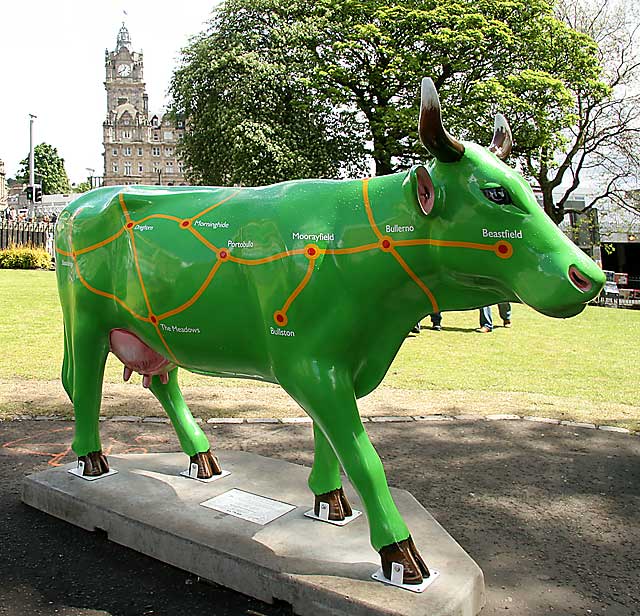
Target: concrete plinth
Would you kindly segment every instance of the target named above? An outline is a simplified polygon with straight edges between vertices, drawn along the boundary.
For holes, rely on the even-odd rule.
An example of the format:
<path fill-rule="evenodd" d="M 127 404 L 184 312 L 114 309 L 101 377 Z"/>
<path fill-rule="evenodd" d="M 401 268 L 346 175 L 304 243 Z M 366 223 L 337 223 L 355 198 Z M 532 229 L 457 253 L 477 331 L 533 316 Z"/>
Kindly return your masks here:
<path fill-rule="evenodd" d="M 441 574 L 422 595 L 379 583 L 370 578 L 379 567 L 379 556 L 369 545 L 367 520 L 364 515 L 343 528 L 304 517 L 314 501 L 307 486 L 308 468 L 243 452 L 217 451 L 224 468 L 232 474 L 210 484 L 179 476 L 189 463 L 185 454 L 153 454 L 110 456 L 110 463 L 119 473 L 98 481 L 88 482 L 67 472 L 70 465 L 33 474 L 23 481 L 23 502 L 85 529 L 106 531 L 109 539 L 224 586 L 268 602 L 276 598 L 290 603 L 297 615 L 382 615 L 476 616 L 484 604 L 484 583 L 481 569 L 418 502 L 405 490 L 392 490 L 396 502 L 427 565 Z M 293 505 L 292 510 L 264 526 L 205 507 L 200 504 L 235 488 Z M 344 488 L 354 508 L 364 508 L 348 483 Z"/>

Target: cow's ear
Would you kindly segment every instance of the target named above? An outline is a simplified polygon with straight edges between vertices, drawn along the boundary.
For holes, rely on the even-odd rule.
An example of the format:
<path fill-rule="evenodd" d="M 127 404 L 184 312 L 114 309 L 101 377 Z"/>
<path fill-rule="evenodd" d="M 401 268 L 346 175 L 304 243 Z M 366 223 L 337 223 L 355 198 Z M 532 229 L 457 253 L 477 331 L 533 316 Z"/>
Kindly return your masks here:
<path fill-rule="evenodd" d="M 424 166 L 415 166 L 410 170 L 405 183 L 405 190 L 411 191 L 412 197 L 416 199 L 420 208 L 425 215 L 429 215 L 433 209 L 434 201 L 434 188 L 432 180 L 428 171 Z"/>

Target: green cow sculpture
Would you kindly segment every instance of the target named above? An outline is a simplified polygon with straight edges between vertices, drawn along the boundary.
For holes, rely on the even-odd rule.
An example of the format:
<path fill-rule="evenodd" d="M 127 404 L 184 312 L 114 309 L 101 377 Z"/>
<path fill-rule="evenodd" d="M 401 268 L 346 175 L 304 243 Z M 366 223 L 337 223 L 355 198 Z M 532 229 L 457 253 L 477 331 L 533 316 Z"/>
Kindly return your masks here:
<path fill-rule="evenodd" d="M 197 464 L 199 478 L 222 472 L 205 436 L 187 408 L 178 384 L 178 367 L 213 376 L 244 377 L 280 384 L 313 419 L 315 455 L 309 482 L 317 507 L 328 502 L 331 520 L 343 519 L 352 512 L 341 487 L 341 465 L 361 497 L 369 519 L 371 544 L 379 551 L 386 577 L 394 561 L 404 566 L 404 583 L 417 584 L 430 575 L 390 494 L 382 465 L 360 421 L 356 400 L 377 388 L 411 327 L 429 312 L 476 308 L 504 301 L 520 301 L 551 317 L 576 316 L 600 291 L 606 279 L 600 269 L 559 231 L 538 205 L 529 184 L 503 161 L 511 149 L 511 133 L 503 116 L 496 116 L 494 139 L 489 149 L 455 140 L 442 126 L 439 98 L 431 79 L 423 80 L 419 130 L 421 141 L 435 158 L 431 164 L 388 176 L 346 181 L 304 180 L 256 188 L 228 188 L 119 186 L 93 190 L 69 205 L 57 221 L 57 278 L 64 319 L 65 340 L 62 382 L 74 406 L 76 425 L 73 450 L 84 463 L 85 475 L 99 475 L 109 471 L 99 437 L 99 414 L 105 361 L 110 350 L 123 362 L 125 380 L 135 370 L 168 413 L 185 453 Z"/>

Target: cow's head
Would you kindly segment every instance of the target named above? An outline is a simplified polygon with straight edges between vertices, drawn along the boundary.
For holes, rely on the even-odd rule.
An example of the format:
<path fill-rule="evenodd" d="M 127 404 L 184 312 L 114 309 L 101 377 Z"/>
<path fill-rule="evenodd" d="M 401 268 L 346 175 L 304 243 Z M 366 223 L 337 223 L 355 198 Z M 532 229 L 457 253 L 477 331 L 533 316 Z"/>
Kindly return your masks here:
<path fill-rule="evenodd" d="M 565 236 L 539 206 L 529 185 L 520 174 L 503 162 L 511 148 L 511 133 L 504 116 L 496 115 L 493 141 L 488 149 L 475 144 L 456 140 L 443 128 L 438 95 L 431 79 L 423 79 L 419 131 L 421 141 L 435 158 L 428 170 L 421 166 L 412 172 L 422 214 L 430 219 L 429 234 L 438 253 L 441 277 L 445 279 L 440 296 L 441 309 L 456 309 L 500 301 L 520 301 L 549 316 L 566 317 L 578 314 L 601 290 L 606 278 L 600 268 Z M 463 248 L 452 250 L 450 242 L 462 242 Z"/>

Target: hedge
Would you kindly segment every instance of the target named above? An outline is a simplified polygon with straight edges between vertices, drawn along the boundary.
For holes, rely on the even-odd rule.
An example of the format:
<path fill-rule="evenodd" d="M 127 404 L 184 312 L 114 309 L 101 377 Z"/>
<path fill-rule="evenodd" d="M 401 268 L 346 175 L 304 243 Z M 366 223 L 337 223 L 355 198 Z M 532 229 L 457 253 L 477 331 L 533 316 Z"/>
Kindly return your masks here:
<path fill-rule="evenodd" d="M 0 269 L 52 269 L 52 259 L 49 253 L 42 248 L 28 245 L 12 245 L 7 248 L 0 250 Z"/>

